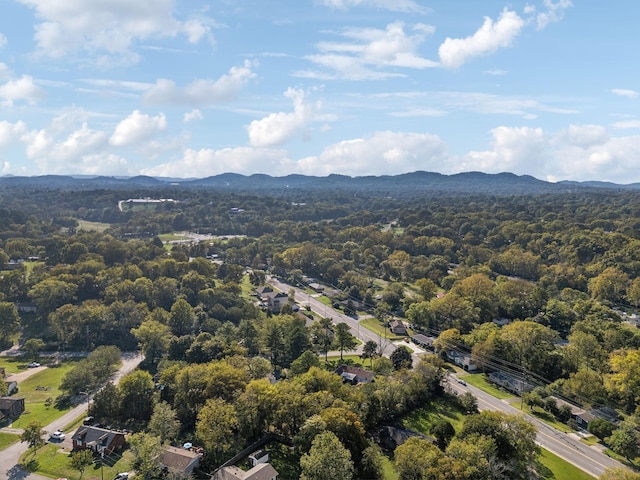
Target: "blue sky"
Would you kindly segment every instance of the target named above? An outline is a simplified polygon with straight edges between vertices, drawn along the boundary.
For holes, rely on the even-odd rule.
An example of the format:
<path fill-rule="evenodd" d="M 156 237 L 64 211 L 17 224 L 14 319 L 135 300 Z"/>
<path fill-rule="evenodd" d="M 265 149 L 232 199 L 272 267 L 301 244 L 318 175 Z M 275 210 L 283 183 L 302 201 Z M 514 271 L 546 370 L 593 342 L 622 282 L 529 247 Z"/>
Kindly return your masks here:
<path fill-rule="evenodd" d="M 47 174 L 145 175 L 179 177 L 203 177 L 228 172 L 281 176 L 293 173 L 323 176 L 334 173 L 356 176 L 397 174 L 419 170 L 449 174 L 466 171 L 511 172 L 549 180 L 599 180 L 627 183 L 640 181 L 640 80 L 638 55 L 640 39 L 632 12 L 638 8 L 633 1 L 539 0 L 515 1 L 477 0 L 99 0 L 0 0 L 0 174 L 35 175 Z"/>

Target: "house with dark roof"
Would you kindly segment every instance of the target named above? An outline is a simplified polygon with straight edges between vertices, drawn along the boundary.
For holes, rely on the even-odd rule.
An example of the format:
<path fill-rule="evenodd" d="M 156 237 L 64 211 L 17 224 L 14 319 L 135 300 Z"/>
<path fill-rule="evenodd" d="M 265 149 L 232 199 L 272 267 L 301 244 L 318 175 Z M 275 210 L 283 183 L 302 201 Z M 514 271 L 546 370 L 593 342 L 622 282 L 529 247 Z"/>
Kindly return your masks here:
<path fill-rule="evenodd" d="M 350 383 L 354 385 L 358 383 L 368 383 L 374 381 L 374 373 L 357 366 L 349 365 L 340 365 L 334 372 L 335 374 L 340 375 L 343 379 L 343 383 Z"/>
<path fill-rule="evenodd" d="M 160 458 L 160 462 L 164 470 L 168 472 L 175 473 L 186 476 L 191 474 L 193 470 L 199 467 L 203 454 L 190 449 L 180 448 L 172 446 L 167 446 L 163 451 Z"/>
<path fill-rule="evenodd" d="M 278 313 L 285 304 L 288 303 L 288 295 L 284 293 L 280 292 L 273 292 L 265 294 L 266 302 L 267 306 L 272 313 Z"/>
<path fill-rule="evenodd" d="M 101 453 L 110 454 L 114 452 L 121 451 L 124 447 L 126 443 L 125 434 L 122 432 L 91 426 L 83 425 L 76 430 L 72 437 L 72 442 L 73 450 L 84 449 L 89 449 L 96 453 Z"/>
<path fill-rule="evenodd" d="M 393 320 L 390 324 L 390 329 L 393 334 L 398 335 L 407 335 L 407 330 L 403 322 L 402 321 L 397 319 L 398 320 Z"/>
<path fill-rule="evenodd" d="M 583 411 L 575 414 L 574 418 L 578 427 L 582 429 L 587 430 L 590 422 L 598 418 L 603 419 L 615 424 L 619 423 L 619 414 L 613 409 L 609 407 L 599 407 L 587 411 Z"/>
<path fill-rule="evenodd" d="M 25 411 L 25 398 L 17 398 L 5 396 L 6 397 L 0 397 L 0 421 L 9 420 L 17 418 Z"/>
<path fill-rule="evenodd" d="M 432 350 L 434 349 L 434 342 L 436 338 L 432 336 L 428 336 L 423 334 L 414 334 L 411 338 L 412 342 L 418 346 Z"/>

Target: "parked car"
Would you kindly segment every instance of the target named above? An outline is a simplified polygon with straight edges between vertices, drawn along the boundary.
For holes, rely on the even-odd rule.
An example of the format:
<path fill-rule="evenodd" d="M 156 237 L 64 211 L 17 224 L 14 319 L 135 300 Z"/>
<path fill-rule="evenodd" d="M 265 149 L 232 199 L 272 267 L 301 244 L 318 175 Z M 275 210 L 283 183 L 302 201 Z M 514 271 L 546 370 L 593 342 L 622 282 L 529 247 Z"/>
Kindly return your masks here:
<path fill-rule="evenodd" d="M 94 422 L 94 417 L 92 416 L 88 416 L 83 419 L 83 425 L 92 425 Z"/>
<path fill-rule="evenodd" d="M 36 368 L 41 366 L 41 364 L 35 361 L 30 363 L 26 366 L 29 368 Z"/>
<path fill-rule="evenodd" d="M 119 473 L 115 476 L 114 480 L 128 480 L 130 474 L 128 473 L 130 472 L 121 472 L 123 473 Z"/>
<path fill-rule="evenodd" d="M 56 430 L 50 434 L 50 439 L 53 440 L 62 441 L 64 440 L 66 435 L 62 431 L 58 430 Z"/>
<path fill-rule="evenodd" d="M 457 379 L 457 381 L 460 385 L 465 386 L 467 386 L 467 384 L 465 380 L 461 379 Z"/>

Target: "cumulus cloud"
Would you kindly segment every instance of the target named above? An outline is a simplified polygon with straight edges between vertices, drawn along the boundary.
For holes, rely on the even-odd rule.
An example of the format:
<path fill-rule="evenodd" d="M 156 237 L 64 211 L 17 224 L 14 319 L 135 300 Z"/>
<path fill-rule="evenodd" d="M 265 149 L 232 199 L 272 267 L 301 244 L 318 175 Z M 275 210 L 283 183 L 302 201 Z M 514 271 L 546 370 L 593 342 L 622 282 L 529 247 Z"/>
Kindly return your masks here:
<path fill-rule="evenodd" d="M 526 22 L 514 12 L 505 8 L 495 22 L 490 17 L 485 17 L 483 25 L 470 37 L 454 39 L 449 37 L 439 46 L 439 57 L 442 65 L 448 68 L 454 68 L 459 67 L 474 57 L 486 55 L 494 52 L 500 48 L 504 48 L 510 46 L 521 31 Z"/>
<path fill-rule="evenodd" d="M 23 101 L 29 104 L 34 104 L 45 97 L 46 95 L 44 90 L 35 84 L 32 77 L 24 74 L 21 78 L 8 80 L 5 84 L 0 84 L 0 105 L 11 106 L 16 102 Z M 2 70 L 0 67 L 0 74 Z"/>
<path fill-rule="evenodd" d="M 243 65 L 232 67 L 227 74 L 223 75 L 218 80 L 206 79 L 197 80 L 183 88 L 178 87 L 172 80 L 164 79 L 158 79 L 155 84 L 144 93 L 143 100 L 146 104 L 178 104 L 200 106 L 205 106 L 217 104 L 234 100 L 247 83 L 257 75 L 251 70 L 254 65 L 249 61 L 245 61 Z"/>
<path fill-rule="evenodd" d="M 204 119 L 204 117 L 200 110 L 196 108 L 197 109 L 194 109 L 189 112 L 185 112 L 183 118 L 183 123 L 190 123 L 190 122 Z"/>
<path fill-rule="evenodd" d="M 296 76 L 314 78 L 342 78 L 352 80 L 362 80 L 379 79 L 403 75 L 394 71 L 390 72 L 383 69 L 395 68 L 422 69 L 436 67 L 437 63 L 418 54 L 418 48 L 434 31 L 434 27 L 425 24 L 419 23 L 409 27 L 410 33 L 405 33 L 405 24 L 401 22 L 395 22 L 387 25 L 384 30 L 369 28 L 353 28 L 344 30 L 340 35 L 347 40 L 342 42 L 321 42 L 316 45 L 319 53 L 305 57 L 324 70 L 318 71 L 310 70 L 294 72 Z"/>
<path fill-rule="evenodd" d="M 271 114 L 259 120 L 252 121 L 247 127 L 250 145 L 256 147 L 268 147 L 280 145 L 302 131 L 306 127 L 312 122 L 318 120 L 328 120 L 327 116 L 320 116 L 321 105 L 319 101 L 314 103 L 305 100 L 305 91 L 298 89 L 289 88 L 284 95 L 293 101 L 294 111 L 290 113 L 280 112 Z"/>
<path fill-rule="evenodd" d="M 282 150 L 245 147 L 219 149 L 217 150 L 205 148 L 197 150 L 187 149 L 181 158 L 173 162 L 166 163 L 150 168 L 144 169 L 140 172 L 145 175 L 175 177 L 183 178 L 188 177 L 205 177 L 230 172 L 245 174 L 266 173 L 273 175 L 285 173 L 280 164 L 288 163 L 286 152 Z"/>
<path fill-rule="evenodd" d="M 35 27 L 35 40 L 42 54 L 56 58 L 60 58 L 72 52 L 83 51 L 89 55 L 98 57 L 102 63 L 107 63 L 111 60 L 118 59 L 131 63 L 137 61 L 138 57 L 132 50 L 132 46 L 138 41 L 156 38 L 173 37 L 179 34 L 185 34 L 190 42 L 196 42 L 209 33 L 210 28 L 207 19 L 181 21 L 173 16 L 175 0 L 141 0 L 133 2 L 126 0 L 105 0 L 98 2 L 87 2 L 83 0 L 17 0 L 34 10 L 36 16 L 40 21 Z"/>
<path fill-rule="evenodd" d="M 18 142 L 27 132 L 27 128 L 26 124 L 22 121 L 20 121 L 13 123 L 6 121 L 0 121 L 0 147 L 5 147 Z"/>
<path fill-rule="evenodd" d="M 612 89 L 611 92 L 616 95 L 632 99 L 638 98 L 639 94 L 640 95 L 637 91 L 628 89 Z"/>
<path fill-rule="evenodd" d="M 640 120 L 626 120 L 628 121 L 623 121 L 615 122 L 611 125 L 615 128 L 620 129 L 631 129 L 640 128 Z"/>
<path fill-rule="evenodd" d="M 572 125 L 555 133 L 544 132 L 541 128 L 499 126 L 491 131 L 493 139 L 489 150 L 481 151 L 472 151 L 460 158 L 452 158 L 450 164 L 452 172 L 474 171 L 478 170 L 490 173 L 497 173 L 507 171 L 519 174 L 528 174 L 551 181 L 564 180 L 591 180 L 595 178 L 605 181 L 627 183 L 634 180 L 629 178 L 628 172 L 637 169 L 637 160 L 640 156 L 640 136 L 613 137 L 609 135 L 603 127 L 595 125 Z"/>
<path fill-rule="evenodd" d="M 327 7 L 334 8 L 342 10 L 346 10 L 353 7 L 370 7 L 378 9 L 400 12 L 427 13 L 430 10 L 422 6 L 413 0 L 318 0 L 317 3 Z"/>
<path fill-rule="evenodd" d="M 320 155 L 304 158 L 296 162 L 296 169 L 299 173 L 311 175 L 328 175 L 332 173 L 336 173 L 354 176 L 368 175 L 374 172 L 378 174 L 396 174 L 420 170 L 439 170 L 446 158 L 446 147 L 440 138 L 432 134 L 383 131 L 366 138 L 361 138 L 344 141 L 328 146 Z"/>
<path fill-rule="evenodd" d="M 154 117 L 142 113 L 138 110 L 135 110 L 126 118 L 117 125 L 114 132 L 108 141 L 111 145 L 120 147 L 133 145 L 150 139 L 157 133 L 166 129 L 167 123 L 165 115 L 162 113 Z"/>

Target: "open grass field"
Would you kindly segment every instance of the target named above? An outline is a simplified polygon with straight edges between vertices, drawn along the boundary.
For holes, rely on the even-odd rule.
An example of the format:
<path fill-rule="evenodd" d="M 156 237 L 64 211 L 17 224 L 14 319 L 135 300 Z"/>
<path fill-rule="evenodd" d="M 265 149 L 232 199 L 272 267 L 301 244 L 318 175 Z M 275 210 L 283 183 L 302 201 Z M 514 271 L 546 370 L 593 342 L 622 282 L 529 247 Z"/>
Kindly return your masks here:
<path fill-rule="evenodd" d="M 17 435 L 8 433 L 0 432 L 0 450 L 2 450 L 11 445 L 19 441 L 21 436 Z"/>
<path fill-rule="evenodd" d="M 554 416 L 547 412 L 539 409 L 532 410 L 529 406 L 525 405 L 523 411 L 537 418 L 560 431 L 566 433 L 570 433 L 574 430 L 566 424 L 561 422 L 557 420 Z M 510 402 L 511 405 L 519 409 L 521 408 L 521 403 L 520 399 Z"/>
<path fill-rule="evenodd" d="M 75 366 L 75 361 L 66 361 L 59 367 L 45 369 L 20 382 L 19 383 L 19 395 L 25 397 L 25 412 L 11 425 L 15 428 L 23 428 L 28 425 L 31 421 L 36 420 L 45 425 L 64 414 L 69 408 L 61 410 L 52 405 L 47 407 L 45 403 L 49 397 L 53 400 L 60 394 L 59 386 L 64 375 Z"/>
<path fill-rule="evenodd" d="M 430 436 L 430 430 L 432 425 L 443 419 L 449 421 L 453 426 L 456 431 L 460 430 L 465 417 L 464 413 L 459 409 L 452 399 L 445 397 L 435 399 L 425 406 L 412 412 L 403 418 L 402 423 L 404 427 Z"/>
<path fill-rule="evenodd" d="M 77 219 L 78 223 L 78 230 L 93 231 L 103 232 L 111 227 L 111 224 L 107 223 L 98 222 L 94 222 L 85 220 Z"/>
<path fill-rule="evenodd" d="M 38 450 L 34 459 L 31 450 L 23 455 L 21 462 L 29 471 L 38 473 L 53 478 L 79 478 L 79 471 L 72 469 L 69 465 L 69 451 L 60 449 L 59 445 L 48 444 Z M 120 472 L 131 471 L 133 462 L 133 454 L 129 451 L 125 451 L 122 456 L 114 455 L 107 459 L 104 466 L 104 472 L 102 472 L 99 464 L 87 467 L 82 476 L 83 480 L 90 480 L 113 479 Z"/>
<path fill-rule="evenodd" d="M 540 479 L 550 480 L 552 479 L 561 480 L 569 479 L 574 480 L 594 480 L 594 477 L 586 473 L 552 453 L 544 449 L 542 449 L 539 459 L 541 466 L 542 464 Z"/>
<path fill-rule="evenodd" d="M 469 374 L 463 376 L 464 380 L 468 383 L 499 399 L 503 399 L 515 397 L 512 393 L 508 392 L 497 387 L 491 383 L 487 380 L 485 374 Z"/>

